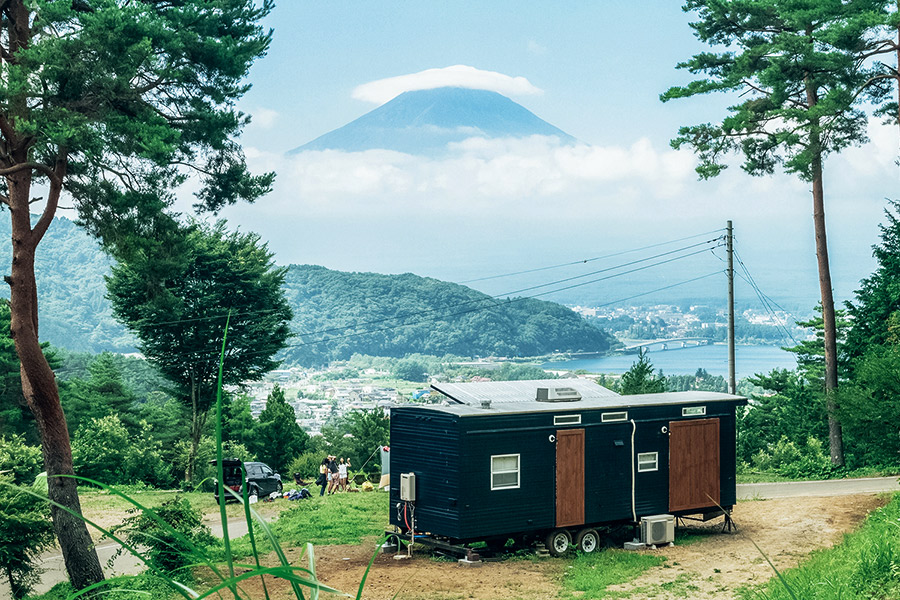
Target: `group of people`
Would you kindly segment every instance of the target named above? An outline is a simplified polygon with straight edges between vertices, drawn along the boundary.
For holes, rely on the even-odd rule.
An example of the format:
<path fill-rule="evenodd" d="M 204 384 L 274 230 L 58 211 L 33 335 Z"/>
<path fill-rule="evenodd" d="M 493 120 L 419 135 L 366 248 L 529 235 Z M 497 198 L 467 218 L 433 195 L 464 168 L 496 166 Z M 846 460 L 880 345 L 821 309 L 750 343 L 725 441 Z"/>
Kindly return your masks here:
<path fill-rule="evenodd" d="M 332 494 L 338 491 L 345 491 L 349 489 L 348 480 L 348 471 L 351 465 L 349 459 L 341 458 L 339 459 L 335 456 L 329 455 L 321 462 L 319 478 L 316 483 L 321 486 L 320 497 L 327 493 Z"/>

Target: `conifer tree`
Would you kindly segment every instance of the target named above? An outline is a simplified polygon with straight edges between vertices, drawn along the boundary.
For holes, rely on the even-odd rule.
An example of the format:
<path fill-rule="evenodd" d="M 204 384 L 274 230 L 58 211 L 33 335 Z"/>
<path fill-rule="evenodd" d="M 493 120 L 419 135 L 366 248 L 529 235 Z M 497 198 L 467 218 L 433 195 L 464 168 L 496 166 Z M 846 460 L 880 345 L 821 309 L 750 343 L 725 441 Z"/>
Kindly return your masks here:
<path fill-rule="evenodd" d="M 303 453 L 309 442 L 309 437 L 297 423 L 294 409 L 287 404 L 283 391 L 279 385 L 275 384 L 271 393 L 268 397 L 266 407 L 259 416 L 259 422 L 256 428 L 255 440 L 257 457 L 278 472 L 282 472 L 292 460 Z"/>
<path fill-rule="evenodd" d="M 21 364 L 22 388 L 40 431 L 55 530 L 72 585 L 79 590 L 104 578 L 85 523 L 79 518 L 80 506 L 72 466 L 71 446 L 55 378 L 39 342 L 38 295 L 34 269 L 39 245 L 57 213 L 64 190 L 82 225 L 118 254 L 137 254 L 151 247 L 166 247 L 175 220 L 167 212 L 174 200 L 174 191 L 191 173 L 198 176 L 197 208 L 214 211 L 237 200 L 253 200 L 271 188 L 272 175 L 250 176 L 236 138 L 247 119 L 234 106 L 248 87 L 242 82 L 254 60 L 265 54 L 271 38 L 258 23 L 272 9 L 272 0 L 182 0 L 175 2 L 155 0 L 4 0 L 0 5 L 0 200 L 11 223 L 12 262 L 5 280 L 10 287 L 11 333 Z"/>

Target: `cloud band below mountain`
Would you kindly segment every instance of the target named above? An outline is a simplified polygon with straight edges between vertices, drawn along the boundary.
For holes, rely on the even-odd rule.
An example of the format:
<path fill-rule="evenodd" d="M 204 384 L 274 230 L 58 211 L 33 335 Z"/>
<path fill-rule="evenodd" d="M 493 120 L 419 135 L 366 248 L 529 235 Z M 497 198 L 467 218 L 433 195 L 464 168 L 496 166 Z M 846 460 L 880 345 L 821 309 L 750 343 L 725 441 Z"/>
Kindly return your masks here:
<path fill-rule="evenodd" d="M 459 87 L 492 91 L 508 96 L 539 95 L 544 91 L 533 85 L 524 77 L 514 77 L 497 72 L 482 70 L 467 65 L 455 65 L 450 67 L 429 69 L 416 73 L 382 79 L 363 84 L 355 88 L 352 94 L 353 98 L 381 105 L 407 91 L 434 89 L 442 87 Z"/>

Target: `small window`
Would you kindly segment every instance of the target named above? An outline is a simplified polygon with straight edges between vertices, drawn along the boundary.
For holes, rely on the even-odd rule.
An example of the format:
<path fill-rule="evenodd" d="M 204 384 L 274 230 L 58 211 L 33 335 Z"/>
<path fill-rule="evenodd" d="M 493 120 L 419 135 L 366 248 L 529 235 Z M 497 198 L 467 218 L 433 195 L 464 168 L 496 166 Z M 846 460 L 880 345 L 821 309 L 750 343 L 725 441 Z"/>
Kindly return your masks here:
<path fill-rule="evenodd" d="M 706 415 L 706 406 L 694 406 L 692 407 L 684 407 L 682 410 L 682 416 L 702 416 Z"/>
<path fill-rule="evenodd" d="M 575 415 L 558 415 L 554 416 L 554 425 L 574 425 L 581 424 L 581 414 L 577 414 Z"/>
<path fill-rule="evenodd" d="M 637 468 L 638 472 L 649 472 L 658 470 L 658 452 L 653 452 L 651 453 L 639 453 L 637 456 Z"/>
<path fill-rule="evenodd" d="M 616 412 L 602 413 L 601 418 L 601 422 L 605 423 L 610 422 L 619 422 L 628 420 L 628 414 L 625 410 L 621 412 Z"/>
<path fill-rule="evenodd" d="M 519 454 L 510 454 L 508 455 L 499 455 L 491 456 L 491 490 L 510 489 L 519 488 Z"/>

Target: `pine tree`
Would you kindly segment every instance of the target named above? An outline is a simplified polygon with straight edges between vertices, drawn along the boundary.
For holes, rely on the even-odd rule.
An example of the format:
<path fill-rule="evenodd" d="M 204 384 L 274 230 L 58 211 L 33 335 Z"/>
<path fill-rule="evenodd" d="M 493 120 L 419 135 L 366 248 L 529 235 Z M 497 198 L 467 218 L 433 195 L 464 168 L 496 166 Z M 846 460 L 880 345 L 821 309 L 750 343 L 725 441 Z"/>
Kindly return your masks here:
<path fill-rule="evenodd" d="M 258 458 L 277 471 L 282 472 L 292 460 L 304 452 L 309 442 L 309 437 L 297 423 L 294 409 L 288 405 L 281 387 L 276 384 L 268 397 L 266 407 L 260 414 L 255 436 L 256 452 Z"/>
<path fill-rule="evenodd" d="M 666 379 L 660 373 L 658 376 L 653 374 L 653 366 L 646 354 L 642 349 L 639 352 L 638 360 L 622 375 L 620 392 L 624 395 L 629 395 L 655 393 L 661 393 L 666 391 Z"/>

